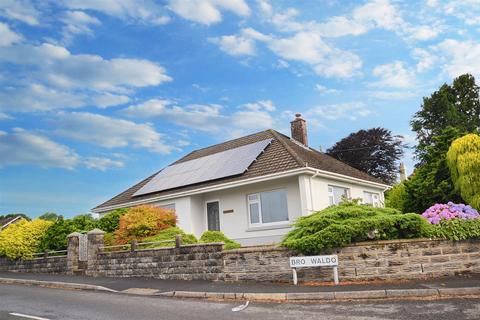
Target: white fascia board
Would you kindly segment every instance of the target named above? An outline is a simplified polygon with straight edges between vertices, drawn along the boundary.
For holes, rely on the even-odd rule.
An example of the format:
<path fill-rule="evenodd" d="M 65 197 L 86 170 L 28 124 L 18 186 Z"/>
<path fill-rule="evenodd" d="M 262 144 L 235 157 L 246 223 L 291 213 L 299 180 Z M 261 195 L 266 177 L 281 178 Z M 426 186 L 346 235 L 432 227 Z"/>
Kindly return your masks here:
<path fill-rule="evenodd" d="M 171 200 L 177 198 L 195 195 L 209 192 L 222 190 L 251 184 L 261 182 L 293 176 L 301 174 L 309 174 L 321 177 L 329 178 L 372 187 L 376 187 L 380 189 L 387 190 L 390 186 L 383 184 L 369 181 L 327 171 L 317 169 L 310 167 L 303 167 L 287 171 L 256 177 L 205 187 L 156 197 L 134 201 L 127 202 L 119 205 L 116 205 L 90 210 L 94 213 L 101 213 L 106 212 L 120 208 L 129 207 L 137 205 L 146 204 L 166 200 Z"/>

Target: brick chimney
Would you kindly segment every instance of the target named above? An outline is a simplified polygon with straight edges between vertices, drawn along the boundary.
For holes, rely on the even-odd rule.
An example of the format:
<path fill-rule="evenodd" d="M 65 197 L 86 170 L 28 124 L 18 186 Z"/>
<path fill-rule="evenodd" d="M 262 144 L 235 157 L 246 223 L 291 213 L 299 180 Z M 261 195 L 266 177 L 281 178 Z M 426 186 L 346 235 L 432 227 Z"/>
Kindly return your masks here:
<path fill-rule="evenodd" d="M 292 138 L 306 146 L 308 146 L 307 133 L 307 128 L 306 121 L 302 118 L 300 113 L 296 113 L 295 116 L 296 118 L 292 121 L 291 122 L 291 136 Z"/>

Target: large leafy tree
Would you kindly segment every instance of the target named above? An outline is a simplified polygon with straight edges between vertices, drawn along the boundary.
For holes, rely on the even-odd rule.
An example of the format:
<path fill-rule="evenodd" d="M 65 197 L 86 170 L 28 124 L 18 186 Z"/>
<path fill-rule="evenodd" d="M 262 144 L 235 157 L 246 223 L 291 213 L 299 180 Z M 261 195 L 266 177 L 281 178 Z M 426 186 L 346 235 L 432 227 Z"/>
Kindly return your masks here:
<path fill-rule="evenodd" d="M 415 169 L 414 173 L 403 183 L 405 184 L 406 198 L 403 204 L 405 212 L 415 212 L 420 213 L 424 212 L 427 208 L 436 203 L 447 203 L 448 201 L 459 202 L 463 201 L 458 191 L 456 191 L 450 175 L 450 171 L 446 159 L 446 154 L 452 142 L 461 135 L 458 129 L 452 127 L 448 127 L 439 134 L 432 138 L 433 146 L 428 147 L 425 156 L 425 163 Z"/>
<path fill-rule="evenodd" d="M 415 152 L 419 161 L 418 166 L 425 164 L 428 160 L 429 150 L 436 147 L 436 142 L 435 137 L 441 135 L 444 130 L 448 127 L 452 127 L 456 129 L 461 133 L 470 133 L 480 128 L 480 110 L 479 87 L 475 82 L 475 78 L 469 74 L 464 74 L 455 79 L 451 85 L 445 84 L 443 85 L 429 97 L 425 97 L 420 111 L 416 112 L 411 122 L 412 129 L 417 135 L 417 144 Z"/>
<path fill-rule="evenodd" d="M 327 154 L 331 155 L 339 160 L 382 180 L 387 183 L 391 184 L 396 180 L 398 169 L 397 162 L 403 154 L 403 150 L 405 146 L 403 143 L 403 137 L 398 135 L 392 135 L 391 131 L 384 128 L 374 128 L 366 130 L 361 130 L 351 134 L 338 142 L 333 146 L 327 150 Z"/>

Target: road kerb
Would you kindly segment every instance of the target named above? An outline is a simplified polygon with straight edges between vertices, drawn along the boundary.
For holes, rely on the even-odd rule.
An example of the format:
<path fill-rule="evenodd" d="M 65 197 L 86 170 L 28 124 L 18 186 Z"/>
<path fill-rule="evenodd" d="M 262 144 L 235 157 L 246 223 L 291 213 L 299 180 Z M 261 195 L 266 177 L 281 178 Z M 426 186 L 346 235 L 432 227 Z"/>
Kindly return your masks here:
<path fill-rule="evenodd" d="M 335 299 L 335 300 L 354 299 L 371 299 L 386 298 L 387 295 L 385 290 L 366 290 L 364 291 L 352 291 L 336 292 L 334 293 Z"/>
<path fill-rule="evenodd" d="M 40 286 L 50 288 L 66 289 L 77 290 L 82 290 L 99 291 L 112 292 L 116 293 L 119 291 L 114 290 L 101 286 L 86 284 L 75 283 L 46 281 L 25 279 L 0 278 L 0 283 L 11 284 L 19 284 Z"/>
<path fill-rule="evenodd" d="M 240 300 L 263 301 L 316 301 L 337 300 L 335 301 L 362 299 L 406 298 L 417 297 L 443 297 L 466 296 L 480 296 L 480 287 L 465 287 L 461 288 L 418 289 L 396 289 L 334 292 L 306 292 L 284 293 L 253 293 L 211 292 L 181 291 L 158 292 L 150 294 L 150 296 L 159 296 L 181 298 L 214 299 L 219 300 Z M 24 279 L 0 278 L 0 283 L 11 284 L 32 285 L 50 288 L 77 290 L 85 290 L 118 293 L 123 294 L 121 292 L 101 286 L 86 284 L 63 282 L 58 282 Z M 129 294 L 136 294 L 131 290 L 127 290 Z M 149 294 L 142 292 L 144 296 Z"/>
<path fill-rule="evenodd" d="M 439 296 L 439 292 L 438 289 L 387 289 L 386 291 L 387 297 L 418 297 L 435 296 Z"/>

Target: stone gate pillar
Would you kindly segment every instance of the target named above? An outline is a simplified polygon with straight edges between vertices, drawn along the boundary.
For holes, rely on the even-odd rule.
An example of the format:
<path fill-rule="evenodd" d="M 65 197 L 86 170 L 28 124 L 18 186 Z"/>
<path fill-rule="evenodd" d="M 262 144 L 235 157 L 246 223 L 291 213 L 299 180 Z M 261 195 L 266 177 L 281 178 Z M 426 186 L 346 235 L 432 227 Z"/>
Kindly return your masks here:
<path fill-rule="evenodd" d="M 105 232 L 99 229 L 93 229 L 87 233 L 87 240 L 88 242 L 87 247 L 88 253 L 87 266 L 86 270 L 88 275 L 96 275 L 96 267 L 97 255 L 101 250 L 104 245 L 104 236 Z"/>
<path fill-rule="evenodd" d="M 72 274 L 79 271 L 79 237 L 83 235 L 82 234 L 77 232 L 73 232 L 67 236 L 68 241 L 67 256 L 67 272 L 68 274 Z"/>

